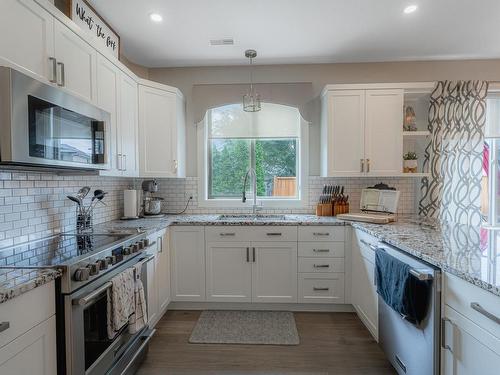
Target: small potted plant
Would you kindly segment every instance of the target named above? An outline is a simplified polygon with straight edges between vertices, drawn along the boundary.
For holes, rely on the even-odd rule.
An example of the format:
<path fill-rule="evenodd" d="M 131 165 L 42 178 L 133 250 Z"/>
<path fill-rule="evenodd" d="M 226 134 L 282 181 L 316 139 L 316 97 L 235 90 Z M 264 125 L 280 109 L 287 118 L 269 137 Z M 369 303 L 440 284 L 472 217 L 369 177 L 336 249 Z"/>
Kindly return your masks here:
<path fill-rule="evenodd" d="M 407 152 L 407 153 L 403 155 L 404 163 L 403 167 L 403 172 L 406 173 L 416 173 L 418 168 L 418 161 L 417 154 L 414 152 Z"/>

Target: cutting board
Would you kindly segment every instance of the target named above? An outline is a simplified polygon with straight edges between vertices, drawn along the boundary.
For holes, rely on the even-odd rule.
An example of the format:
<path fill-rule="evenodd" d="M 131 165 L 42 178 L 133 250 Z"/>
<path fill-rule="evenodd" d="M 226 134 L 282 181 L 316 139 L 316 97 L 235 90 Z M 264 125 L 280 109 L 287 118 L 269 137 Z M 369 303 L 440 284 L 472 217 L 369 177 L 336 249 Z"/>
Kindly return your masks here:
<path fill-rule="evenodd" d="M 356 221 L 379 224 L 385 224 L 396 221 L 395 215 L 389 214 L 381 214 L 359 213 L 349 213 L 347 214 L 341 214 L 337 215 L 337 218 L 343 220 Z"/>

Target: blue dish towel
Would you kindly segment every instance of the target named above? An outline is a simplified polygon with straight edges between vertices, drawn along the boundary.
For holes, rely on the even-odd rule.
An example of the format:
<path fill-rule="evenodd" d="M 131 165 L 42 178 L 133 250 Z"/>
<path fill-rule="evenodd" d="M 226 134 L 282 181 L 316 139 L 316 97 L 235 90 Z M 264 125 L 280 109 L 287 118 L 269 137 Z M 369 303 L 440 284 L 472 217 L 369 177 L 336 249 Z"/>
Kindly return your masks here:
<path fill-rule="evenodd" d="M 421 281 L 410 273 L 411 267 L 405 263 L 392 256 L 382 249 L 377 249 L 375 261 L 375 278 L 377 286 L 377 292 L 384 302 L 408 321 L 414 324 L 419 325 L 425 318 L 428 308 L 432 281 Z"/>

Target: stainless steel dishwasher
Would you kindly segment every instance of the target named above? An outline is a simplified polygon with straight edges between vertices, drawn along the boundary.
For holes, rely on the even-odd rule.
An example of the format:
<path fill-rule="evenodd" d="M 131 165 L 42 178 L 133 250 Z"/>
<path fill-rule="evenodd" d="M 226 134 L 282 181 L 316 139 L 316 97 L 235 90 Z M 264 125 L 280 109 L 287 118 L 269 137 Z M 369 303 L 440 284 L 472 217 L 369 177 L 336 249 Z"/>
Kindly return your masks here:
<path fill-rule="evenodd" d="M 402 251 L 392 246 L 383 243 L 378 246 L 383 249 L 390 255 L 407 264 L 411 267 L 411 273 L 422 280 L 431 280 L 432 284 L 428 309 L 426 317 L 418 327 L 404 319 L 401 315 L 386 304 L 379 295 L 378 300 L 379 342 L 387 357 L 399 375 L 440 375 L 440 339 L 441 291 L 441 271 L 437 268 Z"/>

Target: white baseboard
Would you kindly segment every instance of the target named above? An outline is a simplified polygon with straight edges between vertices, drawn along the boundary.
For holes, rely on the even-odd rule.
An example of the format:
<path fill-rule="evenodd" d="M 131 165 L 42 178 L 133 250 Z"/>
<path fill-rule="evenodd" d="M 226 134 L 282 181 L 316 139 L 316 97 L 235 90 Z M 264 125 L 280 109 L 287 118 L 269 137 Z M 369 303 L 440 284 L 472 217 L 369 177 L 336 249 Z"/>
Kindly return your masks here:
<path fill-rule="evenodd" d="M 355 311 L 352 305 L 348 304 L 315 304 L 287 303 L 252 303 L 208 302 L 189 302 L 180 301 L 176 302 L 171 302 L 168 306 L 168 310 L 260 310 L 283 311 L 312 312 L 353 312 Z"/>

